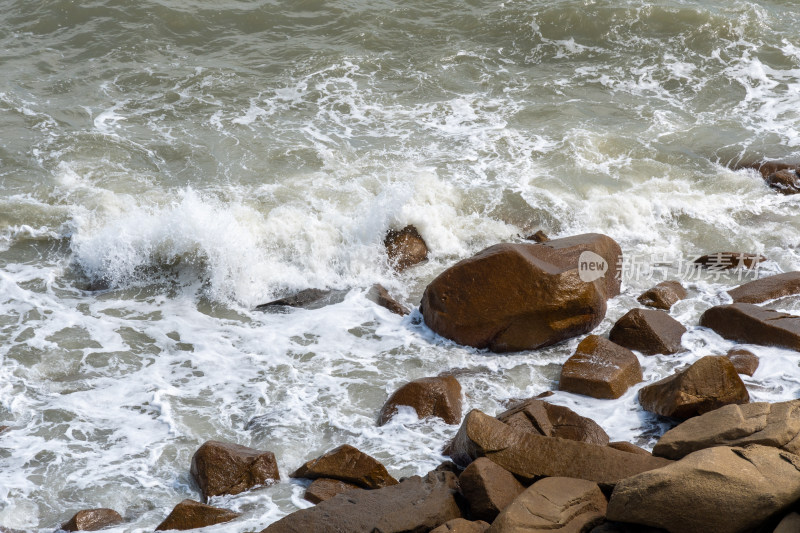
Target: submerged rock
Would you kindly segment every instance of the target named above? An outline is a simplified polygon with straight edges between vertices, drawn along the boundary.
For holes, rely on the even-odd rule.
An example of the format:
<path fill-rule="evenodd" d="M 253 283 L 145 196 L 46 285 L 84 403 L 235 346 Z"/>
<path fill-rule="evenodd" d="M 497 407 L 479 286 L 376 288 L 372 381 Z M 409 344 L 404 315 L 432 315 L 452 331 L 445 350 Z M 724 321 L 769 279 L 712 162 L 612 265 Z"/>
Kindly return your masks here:
<path fill-rule="evenodd" d="M 497 419 L 515 429 L 540 435 L 567 439 L 605 446 L 609 443 L 609 437 L 602 427 L 591 419 L 579 415 L 567 407 L 552 404 L 533 398 L 516 404 L 506 411 L 497 415 Z"/>
<path fill-rule="evenodd" d="M 61 529 L 65 531 L 96 531 L 123 522 L 122 516 L 117 512 L 112 509 L 106 508 L 97 508 L 78 511 L 69 521 L 61 525 Z"/>
<path fill-rule="evenodd" d="M 270 484 L 279 481 L 280 477 L 275 456 L 272 452 L 258 450 L 236 444 L 213 441 L 207 441 L 195 453 L 192 458 L 190 471 L 197 483 L 205 499 L 212 496 L 227 494 L 237 494 L 258 486 Z"/>
<path fill-rule="evenodd" d="M 532 241 L 538 243 L 542 243 L 550 241 L 549 237 L 541 230 L 539 230 L 533 234 L 529 235 L 524 238 L 525 240 Z"/>
<path fill-rule="evenodd" d="M 171 530 L 189 530 L 232 521 L 240 516 L 239 514 L 226 509 L 218 508 L 203 504 L 189 499 L 185 499 L 175 506 L 175 507 L 162 523 L 157 526 L 156 531 Z"/>
<path fill-rule="evenodd" d="M 758 367 L 760 362 L 758 357 L 750 351 L 743 349 L 732 349 L 725 355 L 733 364 L 738 374 L 744 374 L 752 377 Z"/>
<path fill-rule="evenodd" d="M 374 284 L 369 290 L 366 295 L 366 298 L 371 301 L 395 314 L 402 316 L 409 314 L 409 310 L 393 298 L 383 286 L 379 284 Z"/>
<path fill-rule="evenodd" d="M 256 306 L 256 310 L 263 311 L 278 311 L 285 307 L 311 309 L 318 309 L 330 305 L 341 303 L 349 291 L 348 290 L 317 289 L 313 288 L 303 290 L 289 296 L 263 304 Z"/>
<path fill-rule="evenodd" d="M 666 310 L 668 311 L 675 303 L 687 297 L 687 290 L 677 281 L 665 281 L 660 283 L 641 294 L 637 299 L 642 304 L 646 306 Z"/>
<path fill-rule="evenodd" d="M 381 410 L 377 424 L 381 426 L 388 422 L 397 412 L 397 406 L 410 406 L 415 410 L 419 418 L 437 417 L 442 419 L 449 424 L 458 424 L 461 419 L 461 385 L 454 376 L 439 376 L 418 379 L 404 385 L 392 394 Z"/>
<path fill-rule="evenodd" d="M 476 519 L 492 522 L 518 495 L 522 493 L 525 489 L 511 473 L 486 458 L 478 458 L 466 468 L 459 478 L 460 491 L 469 504 L 471 516 Z"/>
<path fill-rule="evenodd" d="M 387 471 L 382 464 L 370 456 L 349 445 L 342 445 L 313 460 L 306 463 L 289 476 L 293 478 L 305 478 L 309 479 L 328 478 L 343 481 L 367 489 L 374 489 L 394 485 L 398 483 Z"/>
<path fill-rule="evenodd" d="M 800 272 L 789 272 L 763 278 L 745 283 L 727 292 L 735 303 L 747 303 L 756 304 L 786 296 L 800 294 Z"/>
<path fill-rule="evenodd" d="M 736 168 L 749 168 L 757 170 L 762 176 L 766 184 L 772 188 L 783 194 L 790 195 L 800 192 L 800 175 L 798 175 L 798 165 L 776 161 L 767 161 L 753 164 L 743 165 Z"/>
<path fill-rule="evenodd" d="M 763 308 L 753 304 L 738 303 L 713 307 L 704 312 L 700 319 L 700 325 L 711 329 L 724 338 L 741 342 L 800 350 L 800 316 Z"/>
<path fill-rule="evenodd" d="M 613 342 L 632 350 L 636 350 L 645 355 L 668 354 L 673 354 L 682 350 L 681 340 L 682 336 L 686 331 L 685 327 L 665 312 L 657 310 L 636 308 L 631 310 L 618 320 L 609 333 L 609 339 Z"/>
<path fill-rule="evenodd" d="M 575 353 L 563 365 L 558 389 L 597 398 L 610 399 L 618 398 L 633 385 L 642 381 L 641 365 L 633 352 L 606 339 L 595 335 L 588 335 L 578 346 Z"/>
<path fill-rule="evenodd" d="M 416 228 L 412 225 L 409 225 L 400 230 L 390 230 L 384 239 L 384 243 L 390 263 L 396 271 L 400 272 L 427 259 L 428 248 L 424 240 Z"/>

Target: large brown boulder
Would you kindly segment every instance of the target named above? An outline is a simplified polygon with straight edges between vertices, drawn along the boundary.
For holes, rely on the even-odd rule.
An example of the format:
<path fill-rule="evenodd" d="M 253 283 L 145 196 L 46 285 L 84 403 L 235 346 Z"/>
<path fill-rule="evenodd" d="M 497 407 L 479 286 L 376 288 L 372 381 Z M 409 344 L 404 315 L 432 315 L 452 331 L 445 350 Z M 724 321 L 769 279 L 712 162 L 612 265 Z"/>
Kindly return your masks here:
<path fill-rule="evenodd" d="M 800 316 L 763 308 L 753 304 L 738 303 L 713 307 L 704 312 L 700 319 L 700 325 L 712 329 L 724 338 L 741 342 L 800 350 Z"/>
<path fill-rule="evenodd" d="M 705 356 L 687 368 L 639 390 L 639 402 L 645 410 L 664 416 L 685 419 L 705 413 L 729 404 L 741 404 L 749 402 L 749 393 L 730 360 L 724 356 Z"/>
<path fill-rule="evenodd" d="M 398 533 L 427 532 L 451 520 L 462 517 L 455 497 L 459 483 L 456 476 L 449 472 L 431 472 L 423 478 L 413 476 L 396 485 L 374 490 L 353 491 L 336 496 L 313 507 L 295 512 L 264 529 L 261 533 L 375 533 Z"/>
<path fill-rule="evenodd" d="M 369 290 L 366 295 L 366 298 L 371 301 L 395 314 L 402 316 L 409 314 L 409 310 L 392 297 L 386 289 L 381 284 L 374 284 Z"/>
<path fill-rule="evenodd" d="M 478 458 L 465 469 L 459 478 L 460 491 L 469 504 L 471 516 L 475 519 L 491 522 L 525 489 L 512 474 L 486 458 Z"/>
<path fill-rule="evenodd" d="M 397 480 L 390 475 L 382 464 L 370 456 L 349 445 L 342 445 L 313 460 L 306 463 L 289 476 L 293 478 L 305 478 L 309 479 L 326 478 L 334 479 L 350 483 L 365 489 L 375 489 L 398 484 Z"/>
<path fill-rule="evenodd" d="M 800 457 L 777 448 L 755 445 L 742 448 L 715 447 L 695 452 L 667 466 L 630 477 L 619 482 L 612 493 L 607 511 L 607 518 L 614 521 L 629 522 L 663 528 L 672 533 L 743 533 L 751 530 L 770 518 L 786 510 L 800 499 Z"/>
<path fill-rule="evenodd" d="M 580 533 L 591 529 L 604 521 L 607 504 L 605 497 L 597 484 L 586 480 L 561 477 L 549 477 L 536 482 L 523 493 L 497 517 L 486 533 L 551 532 L 555 530 L 563 532 Z"/>
<path fill-rule="evenodd" d="M 736 369 L 738 374 L 744 374 L 752 377 L 760 363 L 759 358 L 754 354 L 748 350 L 742 349 L 730 349 L 726 355 Z"/>
<path fill-rule="evenodd" d="M 607 298 L 618 295 L 620 281 L 616 278 L 617 266 L 621 253 L 618 244 L 607 236 L 596 234 L 587 234 L 536 244 L 498 244 L 456 264 L 443 272 L 428 285 L 423 295 L 420 307 L 425 323 L 435 332 L 460 344 L 502 352 L 533 349 L 549 345 L 591 331 L 605 316 Z"/>
<path fill-rule="evenodd" d="M 748 282 L 728 291 L 734 303 L 745 303 L 756 304 L 791 295 L 800 294 L 800 272 L 795 271 L 771 276 Z"/>
<path fill-rule="evenodd" d="M 192 500 L 186 499 L 177 504 L 173 510 L 159 526 L 157 526 L 156 531 L 173 530 L 186 530 L 204 527 L 231 521 L 237 518 L 240 514 L 224 509 L 218 508 L 203 504 Z"/>
<path fill-rule="evenodd" d="M 543 436 L 513 428 L 477 410 L 473 410 L 467 415 L 450 447 L 451 458 L 457 463 L 465 466 L 480 457 L 486 457 L 501 467 L 525 480 L 532 480 L 541 476 L 559 476 L 585 479 L 609 485 L 640 472 L 663 466 L 667 463 L 665 459 L 635 454 L 603 446 L 559 438 Z"/>
<path fill-rule="evenodd" d="M 662 282 L 642 293 L 637 299 L 642 304 L 646 306 L 666 310 L 668 311 L 675 303 L 686 298 L 688 293 L 684 287 L 677 281 L 672 280 Z"/>
<path fill-rule="evenodd" d="M 605 446 L 609 443 L 609 437 L 602 427 L 591 419 L 579 415 L 567 407 L 551 404 L 538 399 L 532 398 L 516 404 L 506 411 L 497 415 L 497 419 L 516 429 L 540 435 L 579 441 Z"/>
<path fill-rule="evenodd" d="M 123 518 L 120 514 L 112 509 L 104 508 L 80 510 L 68 521 L 61 525 L 61 529 L 65 531 L 96 531 L 122 522 Z"/>
<path fill-rule="evenodd" d="M 384 243 L 389 261 L 393 268 L 399 272 L 417 264 L 427 259 L 428 248 L 424 240 L 414 225 L 409 225 L 399 230 L 390 230 L 384 239 Z"/>
<path fill-rule="evenodd" d="M 353 490 L 363 490 L 357 485 L 333 479 L 325 478 L 316 478 L 306 490 L 304 497 L 306 500 L 316 504 L 334 497 L 339 494 Z"/>
<path fill-rule="evenodd" d="M 633 352 L 605 338 L 595 335 L 588 335 L 578 346 L 575 353 L 563 365 L 558 389 L 597 398 L 610 399 L 619 398 L 631 386 L 642 381 L 641 365 Z"/>
<path fill-rule="evenodd" d="M 715 253 L 702 256 L 694 260 L 694 264 L 706 269 L 714 271 L 740 269 L 752 269 L 759 263 L 766 261 L 765 257 L 760 255 L 741 252 L 717 252 Z"/>
<path fill-rule="evenodd" d="M 629 349 L 638 351 L 645 355 L 668 354 L 673 354 L 682 350 L 681 340 L 682 336 L 686 331 L 685 327 L 665 312 L 660 310 L 636 308 L 631 310 L 618 320 L 609 333 L 609 339 L 613 342 Z"/>
<path fill-rule="evenodd" d="M 800 454 L 800 399 L 786 402 L 776 403 L 759 402 L 742 405 L 728 405 L 688 420 L 665 433 L 653 449 L 653 454 L 670 459 L 678 459 L 699 450 L 716 446 L 742 446 L 750 444 L 757 444 L 779 448 L 795 454 Z"/>
<path fill-rule="evenodd" d="M 199 486 L 204 498 L 226 494 L 237 494 L 257 486 L 271 484 L 280 480 L 276 459 L 272 452 L 259 450 L 235 444 L 216 441 L 207 441 L 195 453 L 192 458 L 190 471 Z"/>
<path fill-rule="evenodd" d="M 458 424 L 461 419 L 461 385 L 454 376 L 438 376 L 418 379 L 405 384 L 392 394 L 381 410 L 378 421 L 378 425 L 382 426 L 390 420 L 397 412 L 398 406 L 410 406 L 415 410 L 419 418 L 437 417 L 442 419 L 449 424 Z"/>
<path fill-rule="evenodd" d="M 490 526 L 490 524 L 483 521 L 471 521 L 461 518 L 456 518 L 458 519 L 451 520 L 440 526 L 432 530 L 430 533 L 484 533 Z"/>

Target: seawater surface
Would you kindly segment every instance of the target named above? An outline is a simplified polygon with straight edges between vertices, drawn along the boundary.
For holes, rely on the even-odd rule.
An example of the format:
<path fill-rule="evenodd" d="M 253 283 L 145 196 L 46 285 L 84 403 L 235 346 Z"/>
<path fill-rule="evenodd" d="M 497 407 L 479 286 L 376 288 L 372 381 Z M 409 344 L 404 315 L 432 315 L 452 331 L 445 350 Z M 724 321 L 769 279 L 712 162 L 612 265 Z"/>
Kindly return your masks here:
<path fill-rule="evenodd" d="M 12 428 L 0 434 L 0 526 L 27 531 L 51 531 L 81 508 L 112 507 L 127 520 L 109 531 L 150 532 L 181 499 L 200 497 L 188 474 L 191 455 L 206 439 L 226 440 L 275 452 L 284 480 L 275 486 L 211 500 L 244 516 L 208 531 L 254 532 L 303 506 L 304 481 L 287 479 L 298 465 L 340 444 L 350 443 L 380 459 L 395 477 L 425 473 L 442 461 L 441 447 L 457 428 L 406 413 L 377 428 L 376 415 L 390 392 L 407 380 L 457 370 L 466 406 L 494 414 L 513 398 L 526 398 L 556 387 L 561 364 L 574 350 L 578 339 L 539 351 L 497 355 L 460 347 L 432 334 L 416 313 L 401 319 L 365 299 L 367 288 L 379 281 L 408 306 L 416 307 L 426 284 L 447 266 L 486 247 L 542 229 L 552 237 L 599 231 L 618 240 L 627 259 L 665 262 L 668 277 L 677 277 L 680 263 L 706 252 L 737 250 L 767 255 L 761 275 L 800 269 L 799 197 L 777 195 L 752 171 L 732 171 L 737 164 L 764 159 L 800 160 L 800 9 L 794 0 L 678 0 L 344 1 L 3 0 L 0 35 L 0 424 Z M 689 328 L 680 356 L 639 357 L 650 382 L 703 355 L 724 353 L 733 344 L 696 325 L 703 310 L 728 300 L 724 291 L 739 280 L 707 275 L 684 280 L 692 297 L 675 305 L 671 314 Z M 652 447 L 666 423 L 638 409 L 635 387 L 619 400 L 604 401 L 558 392 L 550 399 L 598 421 L 613 438 Z M 756 347 L 762 365 L 747 383 L 753 399 L 773 401 L 798 398 L 800 379 L 796 352 Z M 387 230 L 415 224 L 431 248 L 430 261 L 397 275 L 388 267 L 382 241 Z M 320 309 L 272 313 L 254 312 L 254 306 L 308 287 L 351 289 L 342 303 Z M 650 277 L 631 270 L 597 333 L 604 333 L 664 271 Z M 800 312 L 800 301 L 783 300 L 774 306 Z"/>

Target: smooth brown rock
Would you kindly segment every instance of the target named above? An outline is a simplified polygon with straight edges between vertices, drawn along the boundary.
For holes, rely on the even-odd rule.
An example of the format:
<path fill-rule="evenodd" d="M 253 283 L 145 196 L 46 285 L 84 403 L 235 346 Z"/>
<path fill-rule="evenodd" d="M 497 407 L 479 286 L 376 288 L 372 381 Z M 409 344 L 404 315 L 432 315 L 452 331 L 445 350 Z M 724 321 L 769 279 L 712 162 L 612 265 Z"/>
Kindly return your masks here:
<path fill-rule="evenodd" d="M 610 442 L 608 446 L 612 448 L 630 453 L 632 453 L 649 456 L 651 453 L 644 449 L 631 443 L 624 441 L 618 441 L 616 442 Z"/>
<path fill-rule="evenodd" d="M 425 323 L 436 333 L 461 344 L 501 352 L 526 350 L 547 346 L 590 331 L 600 323 L 605 315 L 607 298 L 618 294 L 620 281 L 616 278 L 617 266 L 621 253 L 617 243 L 605 235 L 587 234 L 536 244 L 499 244 L 486 249 L 472 257 L 461 261 L 440 274 L 425 289 L 420 307 Z M 589 282 L 582 281 L 578 263 L 583 252 L 590 253 L 596 261 L 584 261 L 598 268 L 602 262 L 607 268 L 606 274 Z"/>
<path fill-rule="evenodd" d="M 760 255 L 741 252 L 717 252 L 712 254 L 702 256 L 694 260 L 694 264 L 713 271 L 740 269 L 753 269 L 757 264 L 767 260 L 766 257 Z"/>
<path fill-rule="evenodd" d="M 684 287 L 676 280 L 662 282 L 642 293 L 637 299 L 642 304 L 647 306 L 665 310 L 669 310 L 675 303 L 686 298 L 688 293 Z"/>
<path fill-rule="evenodd" d="M 395 314 L 402 316 L 409 314 L 409 310 L 404 306 L 395 300 L 381 284 L 374 284 L 366 294 L 366 298 L 371 301 Z"/>
<path fill-rule="evenodd" d="M 308 462 L 289 476 L 293 478 L 305 478 L 309 479 L 328 478 L 347 482 L 366 489 L 374 489 L 394 485 L 398 483 L 386 470 L 382 464 L 370 456 L 349 445 L 342 445 L 330 451 L 318 458 Z"/>
<path fill-rule="evenodd" d="M 752 377 L 759 365 L 759 358 L 750 351 L 742 349 L 731 349 L 726 355 L 736 369 L 738 374 L 744 374 Z"/>
<path fill-rule="evenodd" d="M 793 295 L 800 294 L 800 272 L 795 271 L 771 276 L 748 282 L 728 291 L 728 293 L 735 303 L 747 303 L 756 304 L 783 297 Z"/>
<path fill-rule="evenodd" d="M 78 511 L 69 521 L 61 525 L 61 529 L 67 531 L 96 531 L 122 522 L 123 518 L 119 513 L 111 509 L 105 508 L 97 508 Z"/>
<path fill-rule="evenodd" d="M 388 422 L 397 412 L 397 406 L 410 406 L 415 410 L 419 418 L 437 417 L 442 419 L 449 424 L 458 424 L 461 419 L 461 385 L 454 376 L 438 376 L 418 379 L 405 384 L 392 394 L 381 410 L 377 424 L 381 426 Z"/>
<path fill-rule="evenodd" d="M 645 355 L 668 354 L 673 354 L 682 350 L 681 340 L 682 336 L 686 331 L 685 327 L 665 312 L 658 310 L 637 308 L 631 310 L 616 322 L 609 334 L 609 340 L 629 349 L 638 351 Z"/>
<path fill-rule="evenodd" d="M 390 230 L 384 239 L 384 243 L 390 263 L 396 271 L 402 271 L 427 259 L 428 248 L 424 240 L 416 228 L 412 225 L 409 225 L 400 230 Z"/>
<path fill-rule="evenodd" d="M 526 239 L 524 240 L 533 241 L 537 243 L 542 243 L 550 241 L 549 237 L 541 230 L 538 231 L 524 238 Z"/>
<path fill-rule="evenodd" d="M 578 346 L 575 353 L 563 365 L 558 389 L 597 398 L 608 399 L 619 398 L 633 385 L 642 381 L 641 365 L 633 352 L 605 338 L 595 335 L 588 335 Z"/>
<path fill-rule="evenodd" d="M 497 415 L 497 419 L 516 429 L 541 435 L 585 442 L 604 446 L 608 444 L 609 438 L 604 429 L 591 419 L 579 415 L 567 407 L 552 404 L 533 398 L 514 405 L 508 410 Z"/>
<path fill-rule="evenodd" d="M 236 444 L 213 441 L 207 441 L 195 453 L 192 458 L 190 471 L 199 486 L 204 498 L 226 494 L 237 494 L 257 486 L 270 484 L 279 481 L 280 477 L 276 460 L 272 452 L 258 450 Z"/>
<path fill-rule="evenodd" d="M 167 517 L 156 529 L 156 531 L 171 530 L 186 530 L 204 527 L 231 521 L 237 518 L 239 514 L 228 510 L 214 507 L 191 500 L 185 499 L 177 505 Z"/>
<path fill-rule="evenodd" d="M 800 457 L 772 447 L 752 445 L 744 448 L 716 447 L 698 451 L 667 466 L 627 478 L 617 484 L 610 499 L 606 515 L 609 520 L 634 523 L 663 528 L 672 533 L 743 533 L 757 527 L 769 518 L 785 511 L 800 498 Z"/>
<path fill-rule="evenodd" d="M 664 416 L 683 419 L 709 412 L 729 404 L 741 404 L 749 402 L 749 393 L 730 360 L 724 356 L 706 356 L 695 362 L 691 366 L 653 384 L 643 387 L 639 392 L 639 402 L 645 410 Z"/>
<path fill-rule="evenodd" d="M 785 516 L 781 521 L 776 528 L 773 533 L 796 533 L 800 532 L 800 515 L 796 512 L 792 512 Z"/>
<path fill-rule="evenodd" d="M 800 399 L 786 402 L 775 403 L 759 402 L 742 405 L 728 405 L 688 420 L 665 433 L 654 447 L 653 454 L 670 459 L 678 459 L 699 450 L 716 446 L 740 446 L 755 444 L 776 447 L 794 454 L 800 454 Z"/>
<path fill-rule="evenodd" d="M 352 490 L 363 490 L 356 485 L 338 480 L 326 478 L 316 478 L 306 490 L 304 497 L 307 501 L 317 504 L 323 501 L 329 500 L 339 494 Z"/>
<path fill-rule="evenodd" d="M 523 493 L 499 515 L 487 532 L 492 533 L 549 532 L 556 530 L 565 533 L 581 533 L 589 530 L 604 521 L 607 504 L 605 497 L 596 483 L 584 480 L 561 477 L 549 477 L 536 482 Z"/>
<path fill-rule="evenodd" d="M 471 516 L 476 519 L 492 522 L 502 510 L 506 508 L 525 489 L 512 474 L 486 458 L 478 458 L 465 469 L 459 479 L 460 491 L 469 504 Z"/>
<path fill-rule="evenodd" d="M 477 410 L 473 410 L 467 415 L 451 445 L 451 457 L 457 464 L 466 465 L 480 457 L 486 457 L 501 467 L 525 480 L 531 480 L 541 476 L 559 476 L 585 479 L 609 485 L 640 472 L 667 465 L 666 459 L 629 453 L 604 446 L 553 437 L 547 437 L 515 429 Z"/>
<path fill-rule="evenodd" d="M 745 343 L 782 347 L 800 351 L 800 316 L 793 315 L 769 309 L 765 309 L 753 304 L 738 303 L 713 307 L 704 312 L 700 319 L 700 325 L 711 329 L 724 338 Z"/>
<path fill-rule="evenodd" d="M 470 521 L 462 518 L 458 518 L 447 522 L 444 524 L 432 530 L 431 533 L 483 533 L 490 527 L 489 523 L 482 521 Z"/>
<path fill-rule="evenodd" d="M 374 490 L 350 491 L 323 502 L 313 507 L 295 512 L 264 529 L 262 533 L 398 533 L 427 532 L 451 520 L 463 517 L 455 498 L 458 485 L 457 477 L 449 472 L 428 473 L 424 478 L 413 476 L 396 485 Z"/>

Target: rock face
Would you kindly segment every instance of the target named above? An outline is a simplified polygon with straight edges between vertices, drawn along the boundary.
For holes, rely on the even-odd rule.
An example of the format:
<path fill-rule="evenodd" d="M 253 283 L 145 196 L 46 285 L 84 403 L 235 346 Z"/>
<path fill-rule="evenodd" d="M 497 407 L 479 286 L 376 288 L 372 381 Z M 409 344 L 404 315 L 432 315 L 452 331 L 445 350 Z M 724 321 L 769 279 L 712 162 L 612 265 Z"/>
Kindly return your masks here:
<path fill-rule="evenodd" d="M 667 464 L 665 459 L 629 453 L 604 446 L 558 438 L 547 437 L 515 429 L 477 410 L 473 410 L 466 417 L 450 448 L 451 457 L 457 464 L 466 465 L 480 457 L 486 457 L 499 466 L 523 479 L 530 480 L 540 476 L 559 476 L 583 479 L 605 484 L 613 484 L 622 479 L 650 469 L 658 468 Z"/>
<path fill-rule="evenodd" d="M 653 449 L 653 454 L 670 459 L 679 459 L 698 450 L 718 446 L 740 446 L 755 444 L 776 447 L 794 454 L 800 454 L 800 399 L 786 402 L 776 403 L 760 402 L 742 405 L 728 405 L 684 422 L 664 434 Z"/>
<path fill-rule="evenodd" d="M 590 419 L 579 415 L 569 408 L 552 404 L 534 398 L 522 402 L 513 406 L 508 410 L 497 415 L 497 419 L 515 429 L 549 437 L 555 437 L 605 446 L 609 443 L 609 438 L 605 431 L 597 423 Z"/>
<path fill-rule="evenodd" d="M 589 530 L 604 521 L 607 504 L 605 497 L 596 483 L 584 480 L 560 477 L 549 477 L 536 482 L 524 492 L 498 516 L 487 533 L 549 532 L 554 530 L 578 533 Z"/>
<path fill-rule="evenodd" d="M 492 522 L 515 498 L 525 490 L 513 475 L 488 459 L 484 458 L 478 458 L 467 467 L 459 478 L 460 491 L 469 504 L 471 516 L 476 519 Z"/>
<path fill-rule="evenodd" d="M 379 284 L 374 284 L 366 294 L 366 298 L 371 301 L 395 314 L 402 316 L 409 314 L 409 310 L 393 298 L 383 286 Z"/>
<path fill-rule="evenodd" d="M 356 489 L 361 490 L 357 485 L 333 479 L 325 478 L 316 478 L 307 489 L 304 496 L 306 500 L 316 504 L 330 499 L 345 492 Z"/>
<path fill-rule="evenodd" d="M 399 272 L 417 264 L 427 259 L 428 248 L 424 240 L 416 228 L 412 225 L 409 225 L 400 230 L 390 230 L 387 234 L 384 240 L 384 245 L 386 249 L 390 264 Z"/>
<path fill-rule="evenodd" d="M 636 350 L 645 355 L 666 354 L 673 354 L 682 350 L 681 337 L 686 332 L 686 328 L 666 313 L 662 311 L 637 308 L 631 310 L 616 322 L 609 334 L 609 339 L 613 342 L 632 350 Z"/>
<path fill-rule="evenodd" d="M 611 399 L 618 398 L 631 386 L 643 380 L 640 363 L 633 352 L 602 337 L 595 335 L 588 335 L 578 346 L 575 353 L 563 365 L 558 389 L 597 398 Z"/>
<path fill-rule="evenodd" d="M 700 319 L 700 325 L 711 329 L 726 339 L 767 346 L 776 346 L 800 351 L 800 316 L 792 315 L 764 308 L 751 304 L 738 303 L 713 307 L 704 312 Z"/>
<path fill-rule="evenodd" d="M 750 351 L 742 349 L 732 349 L 725 355 L 733 364 L 739 374 L 744 374 L 752 377 L 758 367 L 760 362 L 758 357 Z"/>
<path fill-rule="evenodd" d="M 413 407 L 420 419 L 431 417 L 439 417 L 449 424 L 458 424 L 461 419 L 461 385 L 454 376 L 442 376 L 440 377 L 431 377 L 415 380 L 400 387 L 387 401 L 381 410 L 377 425 L 382 426 L 392 418 L 397 412 L 397 407 L 401 405 Z"/>
<path fill-rule="evenodd" d="M 646 306 L 665 310 L 669 310 L 675 303 L 687 297 L 687 290 L 676 280 L 662 282 L 641 294 L 637 299 L 642 304 Z"/>
<path fill-rule="evenodd" d="M 314 460 L 307 462 L 289 476 L 293 478 L 305 478 L 309 479 L 328 478 L 343 481 L 367 489 L 375 489 L 395 485 L 399 483 L 386 470 L 382 464 L 370 456 L 349 445 L 342 445 Z"/>
<path fill-rule="evenodd" d="M 121 523 L 123 519 L 120 514 L 111 509 L 105 508 L 92 509 L 82 510 L 78 512 L 68 521 L 60 526 L 62 530 L 69 531 L 94 531 L 102 529 L 109 526 Z"/>
<path fill-rule="evenodd" d="M 712 254 L 702 256 L 694 260 L 694 264 L 710 270 L 752 269 L 759 263 L 766 261 L 765 257 L 760 255 L 741 252 L 717 252 Z"/>
<path fill-rule="evenodd" d="M 800 272 L 789 272 L 758 279 L 741 285 L 727 292 L 735 303 L 745 303 L 756 304 L 775 299 L 791 295 L 800 294 Z"/>
<path fill-rule="evenodd" d="M 156 529 L 156 531 L 171 530 L 188 530 L 231 521 L 241 515 L 228 510 L 214 507 L 187 499 L 179 503 L 167 517 Z"/>
<path fill-rule="evenodd" d="M 615 486 L 606 514 L 609 520 L 629 522 L 663 528 L 672 533 L 741 533 L 751 530 L 769 518 L 787 509 L 800 498 L 800 457 L 776 448 L 754 445 L 743 448 L 715 447 L 699 451 L 667 466 L 624 479 Z"/>
<path fill-rule="evenodd" d="M 749 394 L 744 384 L 729 359 L 724 356 L 705 356 L 687 368 L 639 390 L 639 402 L 645 410 L 664 416 L 683 419 L 709 412 L 729 404 L 741 404 L 749 402 Z"/>
<path fill-rule="evenodd" d="M 587 234 L 536 244 L 499 244 L 486 249 L 471 258 L 461 261 L 443 272 L 428 285 L 423 295 L 420 308 L 426 324 L 435 332 L 460 344 L 501 352 L 527 350 L 549 345 L 590 331 L 600 323 L 605 315 L 607 298 L 618 295 L 620 281 L 615 278 L 621 253 L 617 243 L 605 235 Z M 584 282 L 578 264 L 582 253 L 586 253 L 583 262 L 595 269 L 607 268 L 605 274 L 589 282 Z"/>
<path fill-rule="evenodd" d="M 458 518 L 447 522 L 431 531 L 431 533 L 484 533 L 491 525 L 483 521 L 470 521 L 462 518 Z"/>
<path fill-rule="evenodd" d="M 254 487 L 277 482 L 280 478 L 275 457 L 272 452 L 258 450 L 235 444 L 213 441 L 208 441 L 197 450 L 192 458 L 190 471 L 199 486 L 204 498 L 225 494 L 237 494 Z"/>
<path fill-rule="evenodd" d="M 354 491 L 339 495 L 316 506 L 293 513 L 264 529 L 262 533 L 363 533 L 404 533 L 429 531 L 451 520 L 462 517 L 455 498 L 458 485 L 457 477 L 449 472 L 435 472 L 423 477 L 413 476 L 396 485 L 375 490 Z"/>

